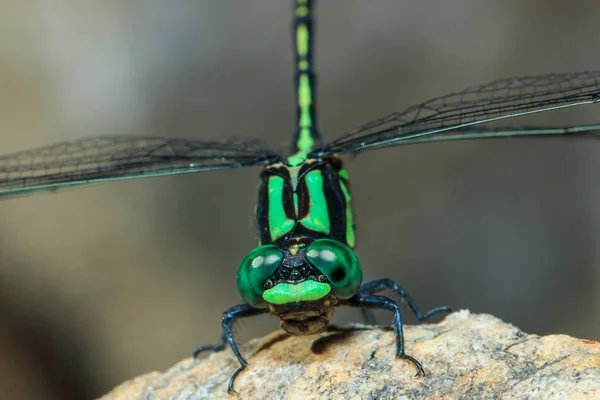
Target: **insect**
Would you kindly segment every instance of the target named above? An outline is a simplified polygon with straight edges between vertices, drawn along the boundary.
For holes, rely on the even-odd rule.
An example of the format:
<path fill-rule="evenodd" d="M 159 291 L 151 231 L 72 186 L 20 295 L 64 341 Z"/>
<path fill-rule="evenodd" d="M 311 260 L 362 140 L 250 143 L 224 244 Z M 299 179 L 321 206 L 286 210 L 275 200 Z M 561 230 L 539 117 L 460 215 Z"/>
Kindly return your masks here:
<path fill-rule="evenodd" d="M 421 364 L 404 351 L 402 321 L 397 302 L 376 292 L 393 289 L 406 303 L 420 321 L 437 313 L 450 311 L 448 307 L 439 307 L 423 313 L 403 288 L 388 278 L 362 283 L 362 267 L 354 251 L 355 235 L 348 174 L 339 156 L 385 147 L 436 141 L 519 136 L 598 137 L 600 125 L 534 128 L 502 127 L 485 125 L 498 120 L 554 109 L 595 103 L 600 100 L 600 71 L 556 74 L 499 80 L 433 99 L 364 125 L 330 142 L 324 141 L 317 126 L 315 97 L 311 0 L 295 0 L 294 5 L 294 82 L 297 117 L 290 155 L 286 157 L 254 143 L 193 141 L 162 138 L 126 137 L 99 137 L 67 142 L 0 157 L 0 197 L 4 197 L 57 190 L 114 180 L 246 167 L 262 168 L 256 213 L 260 244 L 246 255 L 238 269 L 237 286 L 245 302 L 224 312 L 222 321 L 223 333 L 220 344 L 198 348 L 195 355 L 207 350 L 223 350 L 228 343 L 242 366 L 231 377 L 228 388 L 232 391 L 235 378 L 247 365 L 231 332 L 233 323 L 240 318 L 269 313 L 277 316 L 283 329 L 293 334 L 309 334 L 324 330 L 337 306 L 348 306 L 363 309 L 384 309 L 393 312 L 397 356 L 414 364 L 418 373 L 424 372 Z"/>

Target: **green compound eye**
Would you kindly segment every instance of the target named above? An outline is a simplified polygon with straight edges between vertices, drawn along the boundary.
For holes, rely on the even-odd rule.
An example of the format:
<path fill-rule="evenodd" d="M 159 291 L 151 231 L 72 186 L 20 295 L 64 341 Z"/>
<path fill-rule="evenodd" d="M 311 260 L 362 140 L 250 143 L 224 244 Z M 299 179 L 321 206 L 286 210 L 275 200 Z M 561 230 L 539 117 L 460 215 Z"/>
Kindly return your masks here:
<path fill-rule="evenodd" d="M 312 265 L 325 275 L 331 283 L 337 297 L 341 299 L 347 299 L 356 293 L 362 281 L 362 268 L 358 259 L 353 250 L 344 244 L 338 241 L 329 239 L 320 239 L 313 242 L 306 250 L 306 258 Z"/>
<path fill-rule="evenodd" d="M 238 270 L 237 279 L 238 290 L 247 303 L 256 308 L 266 308 L 266 303 L 262 297 L 263 292 L 265 291 L 264 284 L 273 274 L 283 259 L 283 253 L 274 245 L 265 245 L 254 249 L 243 260 Z"/>

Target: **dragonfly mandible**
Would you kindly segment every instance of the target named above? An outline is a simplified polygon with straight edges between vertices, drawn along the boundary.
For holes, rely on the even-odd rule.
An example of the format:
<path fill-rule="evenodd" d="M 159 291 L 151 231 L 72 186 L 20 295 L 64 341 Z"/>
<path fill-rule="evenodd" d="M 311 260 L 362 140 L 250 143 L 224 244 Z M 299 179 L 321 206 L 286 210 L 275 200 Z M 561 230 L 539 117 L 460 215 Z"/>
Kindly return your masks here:
<path fill-rule="evenodd" d="M 395 291 L 420 321 L 450 308 L 442 306 L 422 313 L 415 302 L 401 286 L 387 278 L 362 283 L 362 266 L 355 252 L 355 227 L 351 202 L 349 175 L 341 160 L 342 155 L 395 146 L 440 141 L 527 136 L 534 137 L 599 137 L 600 125 L 536 127 L 498 126 L 489 123 L 524 115 L 600 102 L 600 71 L 562 73 L 497 80 L 438 97 L 365 124 L 327 143 L 318 128 L 315 101 L 315 77 L 313 55 L 313 0 L 295 0 L 293 21 L 294 77 L 296 120 L 289 156 L 251 142 L 229 141 L 199 141 L 156 137 L 114 136 L 96 137 L 66 142 L 0 157 L 0 198 L 52 191 L 118 180 L 247 167 L 260 167 L 260 184 L 256 212 L 259 244 L 246 255 L 238 270 L 237 285 L 244 302 L 225 311 L 222 320 L 223 336 L 218 344 L 199 348 L 194 352 L 195 356 L 206 350 L 221 350 L 230 345 L 240 364 L 228 383 L 232 392 L 235 379 L 248 365 L 232 333 L 232 326 L 239 318 L 271 313 L 277 317 L 283 329 L 293 334 L 312 334 L 326 328 L 336 307 L 345 306 L 367 309 L 383 309 L 394 313 L 395 351 L 398 358 L 407 360 L 416 366 L 418 374 L 424 372 L 420 362 L 405 352 L 401 314 L 396 300 L 376 293 L 388 289 Z"/>

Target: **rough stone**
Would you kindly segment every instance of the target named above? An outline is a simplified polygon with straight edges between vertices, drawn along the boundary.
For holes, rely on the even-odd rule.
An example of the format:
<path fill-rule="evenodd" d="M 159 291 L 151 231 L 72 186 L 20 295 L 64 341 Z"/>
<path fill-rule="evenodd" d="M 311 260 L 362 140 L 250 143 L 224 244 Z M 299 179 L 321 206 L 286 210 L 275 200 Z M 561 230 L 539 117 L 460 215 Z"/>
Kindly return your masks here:
<path fill-rule="evenodd" d="M 405 326 L 405 351 L 422 362 L 427 376 L 415 376 L 416 368 L 407 361 L 395 358 L 394 334 L 391 329 L 358 325 L 308 336 L 294 336 L 278 331 L 243 345 L 242 352 L 249 361 L 248 368 L 239 375 L 235 382 L 236 394 L 227 394 L 228 379 L 239 365 L 230 349 L 197 360 L 185 359 L 164 373 L 152 372 L 124 382 L 102 397 L 103 400 L 130 399 L 287 399 L 443 399 L 451 398 L 556 399 L 585 399 L 600 398 L 600 344 L 594 340 L 582 340 L 563 335 L 540 336 L 526 333 L 490 315 L 470 313 L 465 310 L 448 315 L 441 323 Z"/>

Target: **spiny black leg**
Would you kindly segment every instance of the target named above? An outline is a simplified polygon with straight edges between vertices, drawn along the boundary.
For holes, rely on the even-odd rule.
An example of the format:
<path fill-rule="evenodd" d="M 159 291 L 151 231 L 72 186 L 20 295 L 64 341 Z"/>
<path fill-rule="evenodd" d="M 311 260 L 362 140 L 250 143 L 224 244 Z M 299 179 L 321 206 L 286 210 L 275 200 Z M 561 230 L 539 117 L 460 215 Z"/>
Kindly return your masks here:
<path fill-rule="evenodd" d="M 228 387 L 228 392 L 235 392 L 233 385 L 235 379 L 242 370 L 246 368 L 247 364 L 246 360 L 243 357 L 234 338 L 231 330 L 234 323 L 239 318 L 259 315 L 267 312 L 267 309 L 258 309 L 253 307 L 246 303 L 242 303 L 227 310 L 223 313 L 222 322 L 223 334 L 219 343 L 220 344 L 203 346 L 194 351 L 193 355 L 195 359 L 198 355 L 198 354 L 206 350 L 212 350 L 219 351 L 224 349 L 226 341 L 230 345 L 233 351 L 241 365 L 234 373 L 230 379 Z"/>
<path fill-rule="evenodd" d="M 406 291 L 406 290 L 392 280 L 387 278 L 385 278 L 362 283 L 358 291 L 359 294 L 371 294 L 388 289 L 394 290 L 407 304 L 410 309 L 415 315 L 419 321 L 424 320 L 439 312 L 451 312 L 451 308 L 446 306 L 437 307 L 424 313 L 420 311 L 416 303 Z M 366 317 L 365 313 L 362 314 Z"/>
<path fill-rule="evenodd" d="M 417 376 L 421 373 L 425 376 L 421 363 L 411 356 L 404 353 L 403 328 L 400 311 L 398 306 L 395 301 L 384 296 L 358 293 L 342 303 L 348 306 L 371 309 L 383 309 L 391 311 L 395 313 L 394 322 L 394 326 L 396 337 L 396 356 L 411 361 L 417 368 Z"/>

